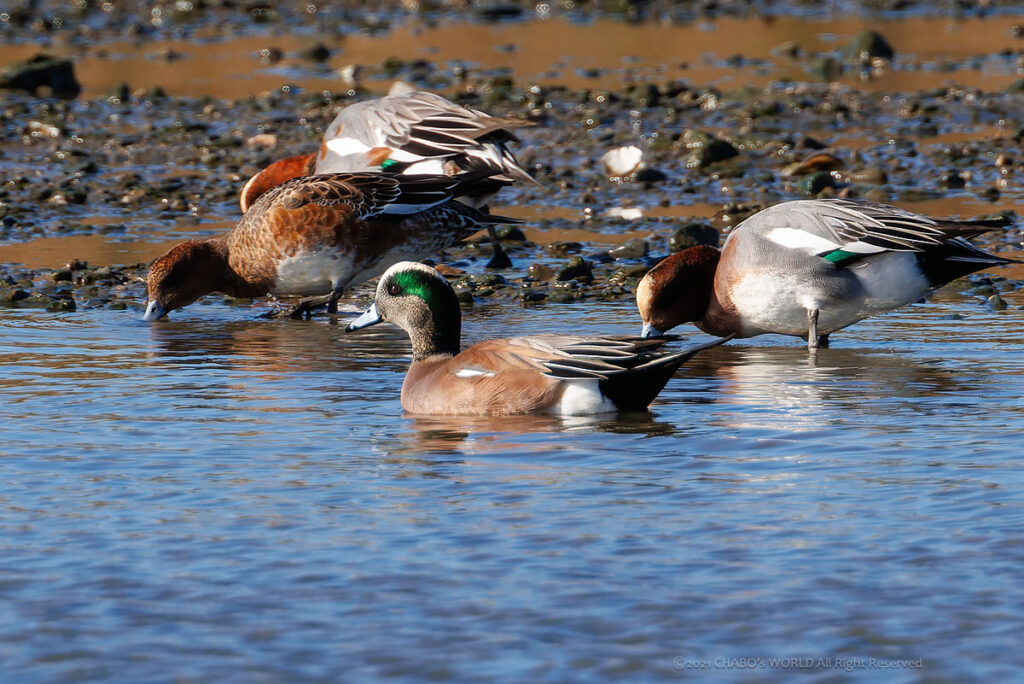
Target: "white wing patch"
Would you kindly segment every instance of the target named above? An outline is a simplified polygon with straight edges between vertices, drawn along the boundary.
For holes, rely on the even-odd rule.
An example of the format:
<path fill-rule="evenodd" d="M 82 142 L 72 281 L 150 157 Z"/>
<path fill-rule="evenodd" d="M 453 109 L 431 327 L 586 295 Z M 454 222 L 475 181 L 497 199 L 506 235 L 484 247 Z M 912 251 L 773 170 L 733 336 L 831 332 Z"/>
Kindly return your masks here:
<path fill-rule="evenodd" d="M 368 145 L 357 139 L 352 137 L 340 137 L 331 139 L 326 141 L 327 148 L 333 153 L 343 157 L 358 154 L 364 154 L 371 149 Z"/>
<path fill-rule="evenodd" d="M 805 250 L 815 254 L 820 254 L 838 249 L 859 254 L 870 254 L 890 251 L 885 248 L 860 241 L 840 244 L 819 235 L 796 228 L 775 228 L 765 236 L 773 242 L 789 249 Z"/>
<path fill-rule="evenodd" d="M 767 239 L 786 248 L 810 250 L 817 253 L 839 249 L 840 245 L 821 236 L 797 228 L 776 228 L 766 234 Z"/>
<path fill-rule="evenodd" d="M 495 373 L 491 371 L 478 370 L 478 369 L 463 368 L 456 371 L 454 375 L 461 378 L 484 377 L 494 377 Z"/>

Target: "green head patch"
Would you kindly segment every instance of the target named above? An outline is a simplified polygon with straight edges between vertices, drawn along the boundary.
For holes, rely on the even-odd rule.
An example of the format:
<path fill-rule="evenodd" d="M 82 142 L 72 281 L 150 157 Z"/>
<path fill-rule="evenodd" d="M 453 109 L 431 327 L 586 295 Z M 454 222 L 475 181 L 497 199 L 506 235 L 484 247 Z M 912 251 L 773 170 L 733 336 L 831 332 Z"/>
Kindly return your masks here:
<path fill-rule="evenodd" d="M 432 321 L 428 333 L 433 339 L 432 349 L 437 350 L 458 352 L 461 331 L 461 312 L 458 301 L 452 288 L 441 276 L 431 269 L 423 267 L 400 270 L 390 275 L 386 283 L 386 290 L 389 296 L 397 299 L 409 297 L 419 298 L 427 305 Z"/>

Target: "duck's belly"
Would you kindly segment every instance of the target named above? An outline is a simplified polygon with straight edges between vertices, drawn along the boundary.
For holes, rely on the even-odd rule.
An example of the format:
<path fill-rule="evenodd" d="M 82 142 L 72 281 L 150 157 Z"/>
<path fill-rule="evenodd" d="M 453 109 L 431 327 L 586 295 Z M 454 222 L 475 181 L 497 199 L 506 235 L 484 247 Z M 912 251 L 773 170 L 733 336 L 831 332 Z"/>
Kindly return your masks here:
<path fill-rule="evenodd" d="M 862 261 L 847 269 L 823 269 L 812 274 L 781 277 L 777 274 L 752 274 L 739 281 L 732 291 L 732 300 L 748 334 L 767 332 L 803 336 L 808 333 L 808 311 L 819 310 L 818 333 L 823 334 L 844 328 L 866 317 L 895 309 L 916 300 L 928 291 L 929 283 L 918 267 L 916 258 L 912 253 L 890 252 Z"/>
<path fill-rule="evenodd" d="M 331 291 L 339 284 L 346 284 L 352 277 L 356 266 L 354 257 L 348 249 L 326 249 L 312 252 L 304 251 L 290 257 L 286 257 L 277 264 L 277 276 L 273 290 L 274 294 L 308 295 L 325 294 Z"/>

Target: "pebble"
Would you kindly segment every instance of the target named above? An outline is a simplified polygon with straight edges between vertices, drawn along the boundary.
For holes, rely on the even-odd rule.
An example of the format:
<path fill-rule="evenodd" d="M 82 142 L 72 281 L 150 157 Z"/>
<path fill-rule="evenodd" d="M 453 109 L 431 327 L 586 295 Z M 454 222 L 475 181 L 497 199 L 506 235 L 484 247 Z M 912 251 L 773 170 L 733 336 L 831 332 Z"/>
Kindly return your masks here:
<path fill-rule="evenodd" d="M 535 281 L 544 282 L 549 282 L 553 280 L 555 276 L 555 271 L 547 265 L 537 262 L 535 262 L 528 267 L 528 276 Z"/>
<path fill-rule="evenodd" d="M 555 280 L 560 282 L 573 281 L 591 282 L 593 279 L 593 274 L 590 263 L 582 258 L 577 256 L 572 258 L 567 265 L 559 269 L 555 275 Z"/>
<path fill-rule="evenodd" d="M 699 221 L 694 221 L 684 224 L 675 230 L 669 241 L 669 247 L 672 252 L 677 252 L 692 246 L 702 245 L 719 246 L 720 232 L 707 222 Z"/>
<path fill-rule="evenodd" d="M 648 242 L 642 238 L 630 238 L 621 244 L 609 250 L 608 254 L 615 259 L 641 258 L 647 255 L 649 250 Z"/>
<path fill-rule="evenodd" d="M 624 177 L 628 176 L 638 169 L 643 159 L 643 151 L 634 144 L 613 149 L 605 153 L 600 159 L 608 175 L 613 178 Z"/>

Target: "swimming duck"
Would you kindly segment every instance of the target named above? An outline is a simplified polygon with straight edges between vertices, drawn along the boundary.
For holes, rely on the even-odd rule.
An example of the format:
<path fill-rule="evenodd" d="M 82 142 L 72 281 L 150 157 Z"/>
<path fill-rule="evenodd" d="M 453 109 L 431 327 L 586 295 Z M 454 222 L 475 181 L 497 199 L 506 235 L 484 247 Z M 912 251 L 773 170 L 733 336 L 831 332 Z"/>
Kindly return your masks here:
<path fill-rule="evenodd" d="M 644 276 L 636 291 L 637 305 L 643 322 L 642 337 L 656 337 L 686 321 L 711 334 L 749 337 L 770 332 L 807 338 L 809 350 L 827 345 L 829 334 L 871 315 L 896 309 L 959 277 L 1013 260 L 989 254 L 969 243 L 966 239 L 1007 224 L 1003 219 L 967 222 L 929 218 L 886 205 L 842 199 L 817 199 L 786 202 L 758 212 L 735 227 L 721 250 L 708 246 L 690 247 L 663 260 Z"/>
<path fill-rule="evenodd" d="M 352 104 L 343 109 L 326 129 L 318 152 L 279 160 L 251 178 L 243 188 L 239 202 L 243 212 L 264 192 L 290 178 L 301 175 L 343 172 L 384 170 L 397 173 L 450 175 L 466 171 L 486 169 L 496 172 L 488 183 L 478 183 L 458 201 L 481 209 L 501 187 L 513 181 L 536 182 L 518 163 L 506 144 L 519 141 L 511 129 L 532 124 L 522 119 L 494 117 L 473 109 L 457 105 L 434 93 L 415 91 Z M 493 252 L 487 267 L 502 268 L 512 265 L 498 241 L 493 224 L 488 229 Z"/>
<path fill-rule="evenodd" d="M 411 414 L 458 415 L 502 415 L 544 413 L 569 416 L 646 409 L 677 369 L 698 352 L 725 342 L 723 338 L 693 349 L 667 354 L 656 350 L 665 340 L 643 340 L 635 338 L 557 336 L 508 338 L 485 341 L 461 350 L 461 314 L 458 300 L 450 284 L 436 270 L 414 262 L 395 263 L 381 276 L 371 308 L 345 328 L 349 332 L 387 320 L 407 331 L 412 343 L 413 359 L 401 389 L 401 406 Z"/>
<path fill-rule="evenodd" d="M 220 237 L 183 242 L 152 262 L 147 281 L 147 308 L 143 320 L 154 321 L 212 291 L 236 297 L 258 297 L 270 294 L 321 295 L 304 301 L 291 313 L 295 318 L 314 306 L 328 304 L 328 311 L 336 311 L 336 301 L 345 287 L 372 278 L 398 260 L 426 257 L 494 222 L 507 222 L 515 220 L 484 214 L 453 199 L 480 180 L 475 175 L 405 175 L 364 172 L 308 176 L 291 179 L 262 195 L 229 233 Z"/>

